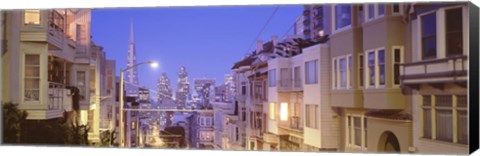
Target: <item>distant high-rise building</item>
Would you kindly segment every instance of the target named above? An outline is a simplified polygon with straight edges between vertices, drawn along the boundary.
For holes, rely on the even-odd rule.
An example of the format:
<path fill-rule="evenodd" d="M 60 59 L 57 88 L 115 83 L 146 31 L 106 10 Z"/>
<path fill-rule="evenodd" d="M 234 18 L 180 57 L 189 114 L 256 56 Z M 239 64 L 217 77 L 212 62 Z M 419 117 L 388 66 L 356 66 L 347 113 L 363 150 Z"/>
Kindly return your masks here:
<path fill-rule="evenodd" d="M 184 108 L 187 100 L 190 95 L 190 85 L 188 79 L 188 74 L 185 67 L 183 66 L 181 67 L 180 68 L 180 72 L 179 70 L 177 81 L 178 85 L 177 86 L 177 90 L 175 96 L 177 104 L 179 108 Z"/>
<path fill-rule="evenodd" d="M 126 80 L 127 84 L 132 84 L 130 85 L 126 85 L 127 96 L 128 95 L 134 96 L 138 94 L 138 88 L 132 86 L 138 85 L 138 74 L 137 69 L 135 66 L 134 68 L 127 71 L 126 72 Z M 134 34 L 133 19 L 131 22 L 130 32 L 130 36 L 128 49 L 127 68 L 129 68 L 137 64 L 136 59 L 136 51 L 134 39 Z"/>
<path fill-rule="evenodd" d="M 323 6 L 321 5 L 305 5 L 304 7 L 303 14 L 298 17 L 296 22 L 294 24 L 294 34 L 303 36 L 304 39 L 317 39 L 321 36 L 325 35 L 323 31 L 324 29 L 323 10 Z"/>
<path fill-rule="evenodd" d="M 162 104 L 163 100 L 167 98 L 170 99 L 172 98 L 172 91 L 170 87 L 170 81 L 166 73 L 163 73 L 159 79 L 158 82 L 157 86 L 158 88 L 158 103 L 161 104 Z"/>
<path fill-rule="evenodd" d="M 195 89 L 197 93 L 199 95 L 201 106 L 202 104 L 203 108 L 208 109 L 210 106 L 210 102 L 214 97 L 214 93 L 215 81 L 214 79 L 202 78 L 203 79 L 198 79 L 194 80 L 195 85 Z"/>

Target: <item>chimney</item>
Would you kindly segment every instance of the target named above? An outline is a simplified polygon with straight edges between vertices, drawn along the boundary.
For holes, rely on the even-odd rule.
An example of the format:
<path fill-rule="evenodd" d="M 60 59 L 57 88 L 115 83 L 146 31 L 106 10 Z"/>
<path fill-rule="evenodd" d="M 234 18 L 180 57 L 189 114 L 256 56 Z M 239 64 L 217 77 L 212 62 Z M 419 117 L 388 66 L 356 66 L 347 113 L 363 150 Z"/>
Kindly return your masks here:
<path fill-rule="evenodd" d="M 263 40 L 257 40 L 256 45 L 256 51 L 257 55 L 259 51 L 260 52 L 262 49 L 263 51 Z"/>
<path fill-rule="evenodd" d="M 275 35 L 271 37 L 271 40 L 274 46 L 277 44 L 278 37 Z"/>

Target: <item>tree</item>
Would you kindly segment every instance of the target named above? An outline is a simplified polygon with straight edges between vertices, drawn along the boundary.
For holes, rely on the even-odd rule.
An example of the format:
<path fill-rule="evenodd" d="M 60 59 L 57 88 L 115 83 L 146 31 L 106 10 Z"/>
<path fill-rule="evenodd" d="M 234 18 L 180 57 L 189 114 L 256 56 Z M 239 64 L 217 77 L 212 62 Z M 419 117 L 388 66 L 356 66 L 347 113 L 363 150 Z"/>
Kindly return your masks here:
<path fill-rule="evenodd" d="M 114 129 L 112 132 L 109 130 L 102 132 L 100 138 L 101 136 L 101 146 L 106 146 L 110 147 L 115 146 L 115 142 L 114 142 L 116 139 L 116 133 Z"/>
<path fill-rule="evenodd" d="M 26 121 L 26 117 L 28 116 L 27 112 L 23 110 L 18 110 L 17 105 L 9 102 L 10 103 L 3 103 L 3 113 L 2 111 L 3 117 L 3 126 L 2 124 L 3 130 L 3 142 L 1 143 L 20 143 L 21 138 L 21 134 L 22 124 Z"/>

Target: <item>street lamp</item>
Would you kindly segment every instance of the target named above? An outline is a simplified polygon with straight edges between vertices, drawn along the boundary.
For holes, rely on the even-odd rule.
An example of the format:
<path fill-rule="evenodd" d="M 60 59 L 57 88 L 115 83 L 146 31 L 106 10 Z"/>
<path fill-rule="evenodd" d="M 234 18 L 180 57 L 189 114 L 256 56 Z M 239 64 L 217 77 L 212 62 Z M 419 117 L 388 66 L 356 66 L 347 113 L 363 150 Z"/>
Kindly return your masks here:
<path fill-rule="evenodd" d="M 147 61 L 149 62 L 145 62 L 139 63 L 125 69 L 121 69 L 120 72 L 120 98 L 119 96 L 120 103 L 120 121 L 119 119 L 120 125 L 120 147 L 124 147 L 124 138 L 125 140 L 124 131 L 123 115 L 124 101 L 124 84 L 123 73 L 140 65 L 144 64 L 148 64 L 153 68 L 154 68 L 158 67 L 158 63 L 153 61 Z"/>

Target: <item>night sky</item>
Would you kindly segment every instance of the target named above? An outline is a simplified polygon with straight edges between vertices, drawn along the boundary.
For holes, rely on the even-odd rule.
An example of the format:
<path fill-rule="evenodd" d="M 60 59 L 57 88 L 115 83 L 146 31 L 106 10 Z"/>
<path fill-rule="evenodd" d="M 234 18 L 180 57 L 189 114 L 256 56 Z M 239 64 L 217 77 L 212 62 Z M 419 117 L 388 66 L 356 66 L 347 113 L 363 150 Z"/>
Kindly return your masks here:
<path fill-rule="evenodd" d="M 134 24 L 135 38 L 137 57 L 137 63 L 150 60 L 159 61 L 159 67 L 155 70 L 146 65 L 139 66 L 139 81 L 140 85 L 156 90 L 156 83 L 162 72 L 166 72 L 172 85 L 172 90 L 176 91 L 176 79 L 180 66 L 185 66 L 188 72 L 190 83 L 195 78 L 215 78 L 218 84 L 223 82 L 224 74 L 231 73 L 231 68 L 235 62 L 240 60 L 246 53 L 252 51 L 255 47 L 255 43 L 247 50 L 260 30 L 277 6 L 271 5 L 267 6 L 222 6 L 200 7 L 175 7 L 141 8 L 96 9 L 92 11 L 92 24 L 91 33 L 96 44 L 103 46 L 108 58 L 116 60 L 117 75 L 119 75 L 119 69 L 126 67 L 130 27 L 130 22 L 133 18 Z M 259 39 L 269 41 L 272 35 L 283 36 L 301 13 L 303 6 L 299 5 L 281 5 Z M 293 34 L 292 28 L 288 34 Z"/>

